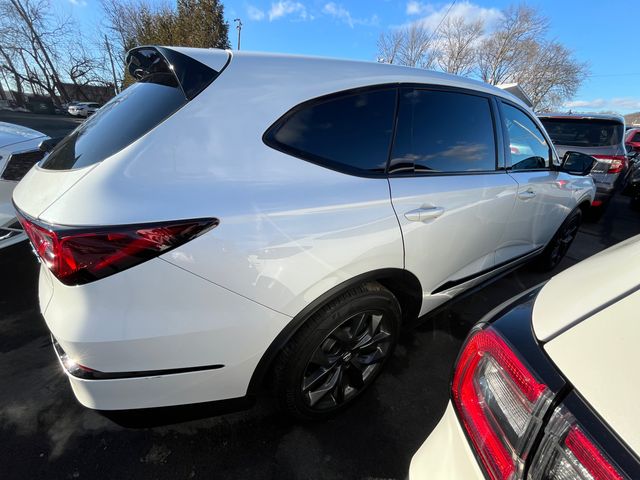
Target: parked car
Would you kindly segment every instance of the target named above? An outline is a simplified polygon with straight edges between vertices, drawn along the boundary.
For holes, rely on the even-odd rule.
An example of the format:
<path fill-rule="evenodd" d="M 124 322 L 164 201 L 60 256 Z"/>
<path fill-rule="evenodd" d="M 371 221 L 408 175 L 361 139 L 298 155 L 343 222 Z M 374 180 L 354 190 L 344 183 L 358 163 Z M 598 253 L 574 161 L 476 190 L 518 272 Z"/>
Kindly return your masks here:
<path fill-rule="evenodd" d="M 68 109 L 68 113 L 73 116 L 87 117 L 93 114 L 100 108 L 100 104 L 92 102 L 80 102 L 73 104 L 69 105 Z"/>
<path fill-rule="evenodd" d="M 612 114 L 586 114 L 546 113 L 539 116 L 553 142 L 559 155 L 563 155 L 568 150 L 577 151 L 590 155 L 598 160 L 591 173 L 597 188 L 596 198 L 593 203 L 593 207 L 600 207 L 599 213 L 603 211 L 625 173 L 627 166 L 626 150 L 624 143 L 624 117 Z"/>
<path fill-rule="evenodd" d="M 21 126 L 0 121 L 0 249 L 26 239 L 22 228 L 17 220 L 12 203 L 12 193 L 18 182 L 32 166 L 43 158 L 44 154 L 38 149 L 38 145 L 49 138 L 43 133 Z"/>
<path fill-rule="evenodd" d="M 635 150 L 629 153 L 630 165 L 630 170 L 625 182 L 625 186 L 622 193 L 630 197 L 630 206 L 633 210 L 640 211 L 640 150 Z"/>
<path fill-rule="evenodd" d="M 48 114 L 55 114 L 55 106 L 52 100 L 48 97 L 37 96 L 33 96 L 26 99 L 26 107 L 29 111 L 33 113 Z"/>
<path fill-rule="evenodd" d="M 640 333 L 637 312 L 640 307 L 640 235 L 589 258 L 552 278 L 546 285 L 533 288 L 495 309 L 474 327 L 465 342 L 454 369 L 450 401 L 441 420 L 411 461 L 409 480 L 436 479 L 633 479 L 640 478 L 640 417 L 637 413 L 638 384 L 635 380 L 640 359 L 637 338 Z"/>
<path fill-rule="evenodd" d="M 640 151 L 640 128 L 632 128 L 627 130 L 625 134 L 625 144 L 628 151 L 631 150 Z"/>
<path fill-rule="evenodd" d="M 596 191 L 587 172 L 594 159 L 583 155 L 567 155 L 565 172 L 541 124 L 520 101 L 498 88 L 454 76 L 389 65 L 205 49 L 142 47 L 128 53 L 129 73 L 138 80 L 57 145 L 40 167 L 27 175 L 13 195 L 23 223 L 42 262 L 40 304 L 64 368 L 80 403 L 92 408 L 110 410 L 166 406 L 257 395 L 266 382 L 273 386 L 284 409 L 301 418 L 323 418 L 349 405 L 374 380 L 393 351 L 401 327 L 466 290 L 535 257 L 542 268 L 553 268 L 566 252 Z M 510 142 L 531 148 L 531 154 L 511 155 Z"/>

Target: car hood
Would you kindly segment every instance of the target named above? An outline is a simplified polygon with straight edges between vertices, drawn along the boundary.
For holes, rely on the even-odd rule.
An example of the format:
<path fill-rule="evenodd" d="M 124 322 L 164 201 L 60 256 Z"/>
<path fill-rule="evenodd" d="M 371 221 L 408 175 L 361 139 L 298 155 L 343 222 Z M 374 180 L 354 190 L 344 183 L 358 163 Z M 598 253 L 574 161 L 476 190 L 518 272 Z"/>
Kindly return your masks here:
<path fill-rule="evenodd" d="M 45 134 L 29 128 L 5 122 L 0 122 L 0 148 L 26 141 L 36 139 L 41 137 L 45 137 Z"/>
<path fill-rule="evenodd" d="M 640 234 L 618 244 L 585 260 L 553 277 L 541 290 L 534 305 L 532 322 L 535 334 L 540 341 L 547 342 L 579 323 L 607 305 L 625 296 L 640 286 Z"/>
<path fill-rule="evenodd" d="M 637 415 L 637 399 L 640 389 L 637 380 L 637 370 L 640 363 L 640 349 L 636 346 L 640 328 L 636 314 L 640 309 L 640 290 L 636 290 L 594 314 L 546 344 L 544 349 L 563 375 L 591 406 L 594 410 L 633 451 L 640 452 L 640 415 Z M 629 264 L 638 261 L 636 248 L 635 259 L 629 259 Z M 610 271 L 616 276 L 619 271 L 612 267 Z M 607 277 L 600 277 L 602 281 Z"/>

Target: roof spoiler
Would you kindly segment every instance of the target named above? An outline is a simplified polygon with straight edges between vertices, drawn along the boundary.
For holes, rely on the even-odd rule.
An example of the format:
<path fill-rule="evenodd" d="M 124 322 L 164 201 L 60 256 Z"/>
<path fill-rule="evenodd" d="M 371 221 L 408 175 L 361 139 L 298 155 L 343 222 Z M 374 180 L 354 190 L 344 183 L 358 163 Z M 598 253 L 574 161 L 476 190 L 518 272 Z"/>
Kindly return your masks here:
<path fill-rule="evenodd" d="M 142 46 L 131 49 L 126 56 L 127 71 L 137 82 L 148 82 L 164 84 L 175 86 L 179 85 L 187 100 L 191 100 L 201 92 L 219 76 L 220 72 L 186 55 L 166 47 L 154 46 Z"/>

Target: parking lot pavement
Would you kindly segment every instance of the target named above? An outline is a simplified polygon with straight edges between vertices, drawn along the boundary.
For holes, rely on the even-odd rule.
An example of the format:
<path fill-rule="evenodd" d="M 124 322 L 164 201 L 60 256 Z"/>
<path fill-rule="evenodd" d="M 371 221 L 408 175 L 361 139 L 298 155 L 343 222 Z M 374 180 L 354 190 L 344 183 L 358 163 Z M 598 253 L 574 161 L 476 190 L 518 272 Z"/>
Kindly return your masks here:
<path fill-rule="evenodd" d="M 18 112 L 14 112 L 6 110 L 0 110 L 0 122 L 6 122 L 21 125 L 39 131 L 53 138 L 65 136 L 83 122 L 83 119 L 76 118 L 64 115 L 55 115 L 41 114 Z"/>

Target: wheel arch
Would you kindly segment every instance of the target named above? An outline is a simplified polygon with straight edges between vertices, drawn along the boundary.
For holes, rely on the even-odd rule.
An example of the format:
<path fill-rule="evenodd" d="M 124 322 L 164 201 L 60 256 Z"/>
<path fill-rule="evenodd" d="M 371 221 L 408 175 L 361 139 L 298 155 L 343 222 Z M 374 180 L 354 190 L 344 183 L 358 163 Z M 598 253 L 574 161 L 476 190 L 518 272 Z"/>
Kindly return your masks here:
<path fill-rule="evenodd" d="M 247 395 L 256 395 L 262 388 L 280 351 L 305 323 L 308 319 L 326 304 L 342 294 L 358 285 L 372 281 L 376 281 L 389 290 L 397 299 L 401 307 L 403 325 L 408 324 L 417 318 L 422 302 L 422 287 L 417 277 L 407 270 L 396 268 L 387 268 L 364 273 L 351 278 L 332 288 L 310 303 L 287 324 L 272 342 L 262 356 L 252 375 L 247 391 Z"/>

